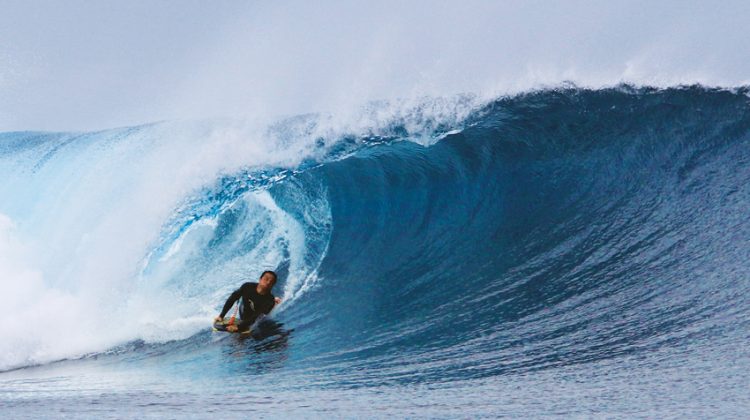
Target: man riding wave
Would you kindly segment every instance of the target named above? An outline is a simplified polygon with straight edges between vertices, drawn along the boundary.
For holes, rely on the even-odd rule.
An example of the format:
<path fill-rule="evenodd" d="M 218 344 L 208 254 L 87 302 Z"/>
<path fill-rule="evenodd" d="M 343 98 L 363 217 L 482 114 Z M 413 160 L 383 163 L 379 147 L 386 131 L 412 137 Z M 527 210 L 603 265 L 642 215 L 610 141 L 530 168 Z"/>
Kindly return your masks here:
<path fill-rule="evenodd" d="M 223 323 L 225 315 L 239 299 L 239 307 L 240 321 L 236 324 L 231 322 L 226 327 L 226 331 L 231 332 L 247 332 L 256 320 L 263 314 L 268 314 L 273 309 L 275 305 L 280 303 L 281 299 L 270 293 L 277 280 L 277 276 L 275 272 L 271 271 L 263 271 L 258 282 L 246 282 L 229 296 L 220 314 L 215 319 L 215 323 Z"/>

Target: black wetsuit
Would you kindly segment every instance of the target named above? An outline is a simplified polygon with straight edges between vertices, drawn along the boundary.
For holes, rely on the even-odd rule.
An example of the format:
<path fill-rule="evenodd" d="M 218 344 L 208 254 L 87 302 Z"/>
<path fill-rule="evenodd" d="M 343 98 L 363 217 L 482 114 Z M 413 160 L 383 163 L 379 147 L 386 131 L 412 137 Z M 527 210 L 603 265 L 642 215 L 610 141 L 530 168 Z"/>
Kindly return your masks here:
<path fill-rule="evenodd" d="M 233 292 L 227 300 L 220 314 L 222 319 L 237 300 L 241 298 L 239 310 L 241 321 L 238 325 L 238 330 L 243 331 L 249 328 L 261 314 L 267 314 L 271 311 L 275 304 L 275 297 L 270 293 L 263 295 L 258 294 L 256 290 L 258 283 L 248 282 L 242 285 L 239 289 Z"/>

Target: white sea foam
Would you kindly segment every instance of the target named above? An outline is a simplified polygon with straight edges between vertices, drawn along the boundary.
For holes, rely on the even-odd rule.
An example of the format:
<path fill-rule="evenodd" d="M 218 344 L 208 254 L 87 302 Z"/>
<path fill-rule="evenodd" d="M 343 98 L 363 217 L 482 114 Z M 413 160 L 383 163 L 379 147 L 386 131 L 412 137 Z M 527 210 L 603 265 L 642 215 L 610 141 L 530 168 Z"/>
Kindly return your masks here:
<path fill-rule="evenodd" d="M 140 262 L 160 235 L 160 228 L 178 203 L 193 190 L 214 180 L 219 173 L 252 163 L 285 161 L 293 163 L 295 158 L 244 135 L 242 131 L 193 125 L 186 129 L 174 124 L 146 127 L 136 130 L 115 130 L 81 136 L 64 145 L 54 136 L 35 148 L 5 155 L 0 161 L 2 208 L 3 251 L 0 266 L 0 294 L 6 302 L 0 306 L 2 325 L 0 340 L 4 346 L 0 368 L 42 362 L 102 349 L 130 339 L 149 337 L 174 338 L 191 334 L 196 328 L 149 328 L 177 313 L 186 314 L 186 305 L 169 289 L 150 289 L 143 295 L 136 281 Z"/>
<path fill-rule="evenodd" d="M 295 218 L 276 203 L 267 190 L 248 193 L 221 211 L 239 211 L 241 229 L 222 239 L 225 247 L 212 243 L 223 213 L 202 219 L 177 236 L 154 261 L 149 260 L 162 239 L 162 227 L 197 194 L 213 187 L 219 177 L 251 168 L 274 167 L 293 168 L 308 157 L 323 158 L 343 135 L 358 137 L 388 133 L 394 125 L 406 128 L 417 140 L 434 141 L 429 130 L 456 125 L 476 104 L 470 100 L 421 99 L 417 102 L 382 103 L 340 116 L 308 116 L 312 124 L 290 124 L 285 130 L 262 121 L 176 122 L 82 134 L 40 134 L 44 141 L 14 140 L 27 134 L 6 134 L 4 140 L 9 147 L 0 158 L 0 204 L 3 254 L 0 263 L 0 296 L 8 302 L 0 306 L 2 353 L 0 369 L 96 352 L 133 339 L 160 341 L 187 337 L 206 326 L 197 319 L 209 319 L 231 290 L 266 269 L 272 269 L 287 260 L 289 275 L 281 292 L 286 301 L 280 312 L 318 281 L 317 268 L 325 254 L 331 227 L 326 190 L 305 190 L 290 183 L 286 191 L 288 205 L 295 207 Z M 46 333 L 30 334 L 29 319 L 39 319 Z M 246 249 L 244 244 L 255 241 L 258 245 Z M 264 236 L 252 239 L 256 231 Z"/>

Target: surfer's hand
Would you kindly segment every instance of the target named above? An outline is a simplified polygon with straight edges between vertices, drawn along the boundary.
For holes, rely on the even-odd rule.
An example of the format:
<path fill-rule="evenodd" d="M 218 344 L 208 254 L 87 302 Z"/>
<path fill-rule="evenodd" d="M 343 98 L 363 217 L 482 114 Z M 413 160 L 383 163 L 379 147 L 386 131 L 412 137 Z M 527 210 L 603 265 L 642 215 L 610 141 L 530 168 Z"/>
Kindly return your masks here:
<path fill-rule="evenodd" d="M 282 302 L 281 298 L 277 297 L 275 297 L 275 304 L 280 304 Z"/>
<path fill-rule="evenodd" d="M 214 318 L 214 321 L 217 322 L 223 322 L 223 318 L 220 316 L 218 316 Z"/>
<path fill-rule="evenodd" d="M 239 328 L 235 325 L 230 325 L 226 327 L 226 330 L 229 332 L 236 332 L 238 329 Z"/>

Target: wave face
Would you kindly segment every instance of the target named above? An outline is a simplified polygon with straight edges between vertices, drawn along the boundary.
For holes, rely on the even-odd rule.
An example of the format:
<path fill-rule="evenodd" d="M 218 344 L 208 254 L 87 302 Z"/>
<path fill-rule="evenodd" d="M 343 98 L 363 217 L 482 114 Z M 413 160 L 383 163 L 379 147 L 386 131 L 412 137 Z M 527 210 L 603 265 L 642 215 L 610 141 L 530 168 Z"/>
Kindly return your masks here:
<path fill-rule="evenodd" d="M 32 280 L 34 290 L 2 286 L 29 302 L 41 294 L 47 305 L 88 305 L 71 320 L 84 329 L 99 326 L 84 315 L 90 310 L 106 311 L 124 328 L 94 340 L 89 330 L 65 340 L 64 352 L 33 352 L 26 343 L 45 348 L 47 341 L 25 339 L 8 325 L 2 332 L 22 354 L 5 349 L 5 369 L 87 354 L 81 359 L 5 372 L 0 380 L 17 391 L 8 406 L 31 411 L 40 400 L 28 393 L 49 377 L 74 376 L 84 368 L 99 397 L 67 393 L 46 382 L 54 401 L 84 407 L 97 397 L 104 407 L 118 407 L 127 392 L 147 403 L 167 387 L 187 414 L 197 403 L 212 405 L 228 389 L 251 400 L 273 388 L 273 406 L 298 415 L 311 407 L 348 413 L 447 416 L 617 413 L 621 415 L 726 414 L 747 412 L 750 356 L 744 345 L 750 333 L 750 105 L 747 91 L 693 87 L 658 89 L 623 87 L 599 90 L 562 88 L 497 99 L 447 123 L 406 124 L 403 119 L 390 120 L 381 131 L 314 138 L 309 148 L 285 147 L 295 155 L 261 167 L 251 162 L 232 172 L 207 172 L 171 194 L 168 187 L 149 189 L 152 173 L 137 179 L 155 147 L 161 156 L 172 149 L 142 134 L 146 127 L 93 135 L 85 152 L 77 153 L 68 135 L 9 133 L 0 138 L 6 175 L 16 181 L 2 188 L 3 242 L 10 249 L 42 249 L 34 240 L 61 245 L 72 230 L 79 245 L 68 254 L 49 247 L 53 257 L 7 257 L 5 272 Z M 206 332 L 205 319 L 216 312 L 231 289 L 266 268 L 277 268 L 282 276 L 276 292 L 286 298 L 272 318 L 259 325 L 254 340 L 239 341 Z M 170 196 L 140 220 L 116 210 L 124 204 L 119 195 L 142 200 L 146 209 L 160 193 Z M 89 257 L 111 263 L 113 254 L 123 255 L 124 269 L 80 263 Z M 279 123 L 281 133 L 311 123 L 304 118 Z M 49 217 L 46 212 L 70 207 L 87 215 Z M 94 252 L 85 243 L 113 237 L 110 248 Z M 112 282 L 85 280 L 109 270 L 116 275 Z M 96 167 L 110 174 L 101 186 Z M 52 175 L 77 182 L 56 185 Z M 44 262 L 32 269 L 18 261 Z M 63 263 L 60 256 L 69 254 L 75 263 Z"/>

